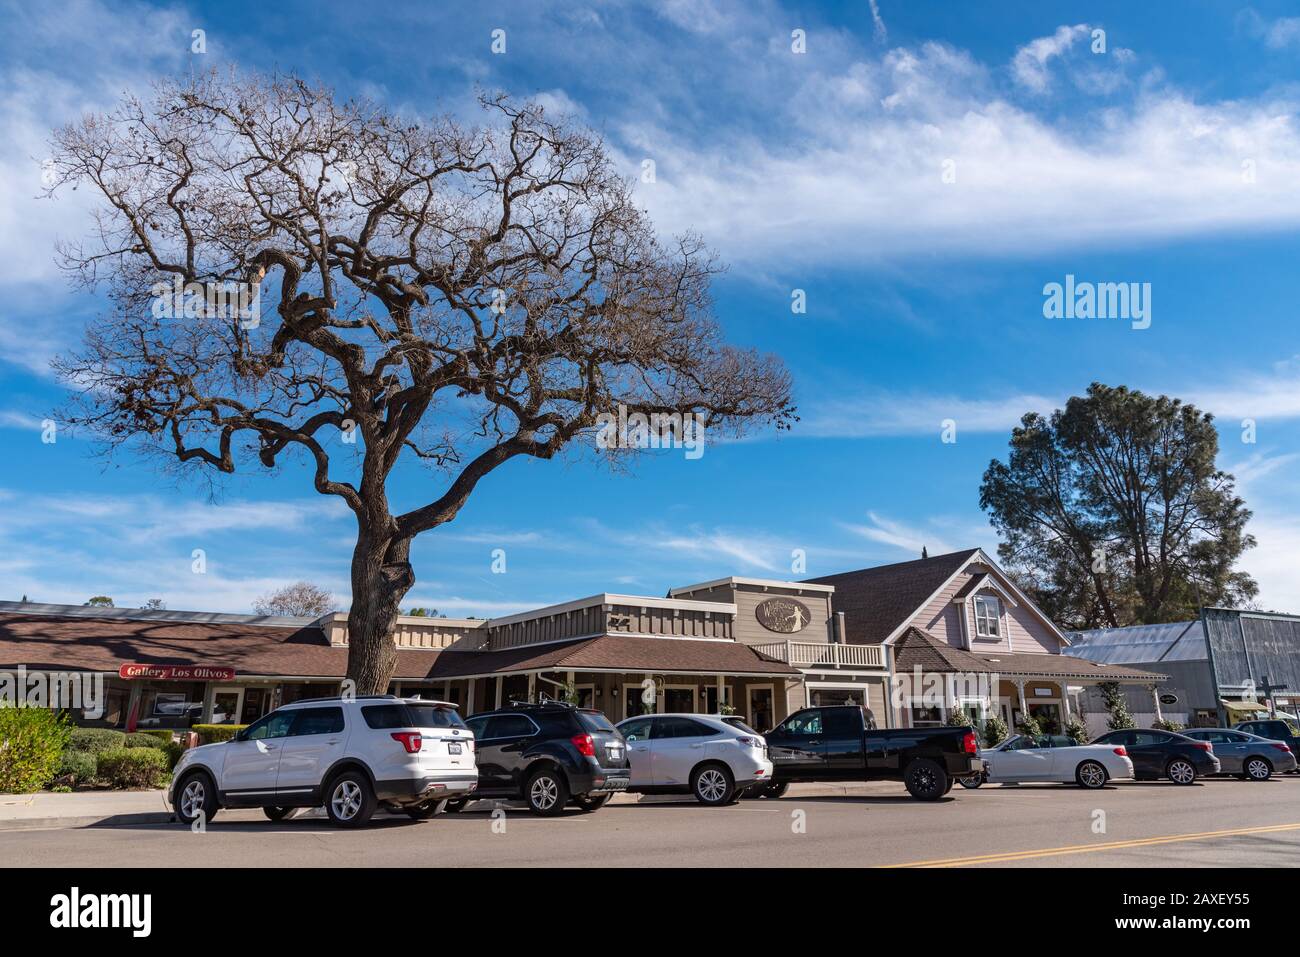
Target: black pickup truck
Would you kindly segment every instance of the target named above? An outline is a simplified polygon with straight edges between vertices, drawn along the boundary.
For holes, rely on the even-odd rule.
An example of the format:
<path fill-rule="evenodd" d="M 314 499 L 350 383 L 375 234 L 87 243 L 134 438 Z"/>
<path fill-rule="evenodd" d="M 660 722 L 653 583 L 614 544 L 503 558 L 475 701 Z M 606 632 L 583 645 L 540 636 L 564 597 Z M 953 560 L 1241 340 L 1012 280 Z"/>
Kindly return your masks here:
<path fill-rule="evenodd" d="M 904 729 L 878 729 L 870 709 L 852 705 L 806 708 L 791 715 L 775 729 L 765 735 L 774 771 L 771 783 L 749 793 L 753 796 L 780 797 L 791 782 L 902 780 L 912 797 L 933 802 L 949 792 L 955 781 L 980 774 L 983 768 L 973 727 L 947 727 Z"/>

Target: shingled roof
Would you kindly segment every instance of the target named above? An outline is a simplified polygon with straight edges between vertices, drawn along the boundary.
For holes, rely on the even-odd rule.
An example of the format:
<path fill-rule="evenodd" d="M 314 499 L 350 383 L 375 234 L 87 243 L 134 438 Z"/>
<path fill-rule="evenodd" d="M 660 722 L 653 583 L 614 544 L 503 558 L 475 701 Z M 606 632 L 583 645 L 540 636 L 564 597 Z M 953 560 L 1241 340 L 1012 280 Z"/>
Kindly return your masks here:
<path fill-rule="evenodd" d="M 918 668 L 923 672 L 997 674 L 1006 677 L 1025 676 L 1084 680 L 1149 681 L 1154 683 L 1167 679 L 1166 675 L 1114 665 L 1104 665 L 1064 655 L 1045 653 L 1018 653 L 995 651 L 975 653 L 949 645 L 920 628 L 912 626 L 906 629 L 893 645 L 895 674 L 904 674 Z"/>
<path fill-rule="evenodd" d="M 975 548 L 938 556 L 809 579 L 809 583 L 834 585 L 834 610 L 844 612 L 848 642 L 853 643 L 880 643 L 915 614 L 929 598 L 980 550 Z"/>
<path fill-rule="evenodd" d="M 568 642 L 528 646 L 491 652 L 442 652 L 429 675 L 434 678 L 451 678 L 545 670 L 588 670 L 693 674 L 777 675 L 799 676 L 801 672 L 740 642 L 618 635 L 605 635 Z"/>

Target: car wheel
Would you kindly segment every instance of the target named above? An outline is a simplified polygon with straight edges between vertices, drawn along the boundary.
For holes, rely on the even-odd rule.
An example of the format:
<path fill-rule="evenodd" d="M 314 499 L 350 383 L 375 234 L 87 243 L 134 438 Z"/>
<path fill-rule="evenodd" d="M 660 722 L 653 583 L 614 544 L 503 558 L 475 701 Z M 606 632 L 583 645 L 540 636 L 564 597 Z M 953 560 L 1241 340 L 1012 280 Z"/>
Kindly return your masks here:
<path fill-rule="evenodd" d="M 1272 772 L 1272 768 L 1269 762 L 1265 759 L 1261 757 L 1252 757 L 1247 760 L 1244 765 L 1244 777 L 1249 780 L 1262 781 L 1268 780 L 1271 776 Z"/>
<path fill-rule="evenodd" d="M 187 825 L 191 824 L 202 815 L 205 822 L 210 822 L 218 811 L 217 799 L 215 786 L 207 772 L 196 770 L 187 775 L 179 784 L 176 791 L 175 814 L 180 822 Z"/>
<path fill-rule="evenodd" d="M 286 819 L 294 809 L 290 807 L 264 807 L 263 811 L 266 817 L 273 822 L 277 822 Z"/>
<path fill-rule="evenodd" d="M 1166 776 L 1171 780 L 1180 785 L 1192 785 L 1196 779 L 1196 771 L 1189 761 L 1182 759 L 1175 759 L 1166 766 Z"/>
<path fill-rule="evenodd" d="M 961 778 L 958 783 L 965 788 L 970 789 L 977 789 L 988 780 L 985 772 L 982 772 L 977 775 Z"/>
<path fill-rule="evenodd" d="M 1106 785 L 1108 778 L 1105 768 L 1097 762 L 1089 760 L 1081 763 L 1076 770 L 1075 778 L 1078 785 L 1086 789 L 1100 789 Z"/>
<path fill-rule="evenodd" d="M 569 789 L 563 773 L 554 768 L 544 767 L 533 774 L 526 783 L 525 796 L 530 808 L 534 813 L 545 816 L 552 816 L 561 814 L 569 798 Z"/>
<path fill-rule="evenodd" d="M 693 794 L 699 802 L 708 806 L 718 806 L 731 803 L 735 790 L 734 781 L 728 768 L 720 764 L 707 764 L 696 768 L 692 773 L 690 782 Z"/>
<path fill-rule="evenodd" d="M 763 798 L 772 799 L 779 799 L 785 794 L 789 786 L 788 782 L 779 782 L 756 785 L 746 790 L 743 797 L 757 799 Z"/>
<path fill-rule="evenodd" d="M 337 826 L 346 827 L 358 827 L 368 822 L 377 808 L 377 799 L 367 777 L 359 771 L 347 771 L 332 780 L 326 791 L 325 810 L 331 822 Z"/>
<path fill-rule="evenodd" d="M 443 810 L 447 813 L 460 813 L 469 803 L 469 799 L 455 799 L 453 800 L 448 800 Z"/>
<path fill-rule="evenodd" d="M 944 768 L 929 758 L 917 758 L 908 765 L 904 773 L 904 782 L 909 793 L 918 800 L 929 801 L 939 800 L 946 793 L 949 785 L 949 776 Z"/>
<path fill-rule="evenodd" d="M 607 793 L 598 795 L 584 795 L 575 797 L 573 803 L 581 810 L 588 813 L 598 810 L 607 804 L 613 796 Z"/>

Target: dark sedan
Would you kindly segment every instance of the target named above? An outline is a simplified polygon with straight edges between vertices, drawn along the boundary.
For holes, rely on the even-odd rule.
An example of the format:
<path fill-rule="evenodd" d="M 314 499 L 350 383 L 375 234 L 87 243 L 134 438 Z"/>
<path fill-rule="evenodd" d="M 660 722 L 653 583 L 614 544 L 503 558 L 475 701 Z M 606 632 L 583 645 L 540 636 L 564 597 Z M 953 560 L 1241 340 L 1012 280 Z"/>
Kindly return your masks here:
<path fill-rule="evenodd" d="M 1259 781 L 1268 780 L 1274 772 L 1287 773 L 1296 770 L 1296 759 L 1289 745 L 1281 741 L 1269 739 L 1237 730 L 1217 728 L 1208 729 L 1199 728 L 1186 731 L 1185 735 L 1194 739 L 1211 743 L 1216 756 L 1220 760 L 1223 773 L 1237 775 L 1243 779 Z"/>
<path fill-rule="evenodd" d="M 1152 780 L 1166 778 L 1180 785 L 1192 785 L 1198 777 L 1221 773 L 1221 766 L 1209 742 L 1196 740 L 1181 734 L 1153 729 L 1133 729 L 1108 732 L 1091 743 L 1124 747 L 1133 763 L 1135 778 L 1139 780 Z"/>

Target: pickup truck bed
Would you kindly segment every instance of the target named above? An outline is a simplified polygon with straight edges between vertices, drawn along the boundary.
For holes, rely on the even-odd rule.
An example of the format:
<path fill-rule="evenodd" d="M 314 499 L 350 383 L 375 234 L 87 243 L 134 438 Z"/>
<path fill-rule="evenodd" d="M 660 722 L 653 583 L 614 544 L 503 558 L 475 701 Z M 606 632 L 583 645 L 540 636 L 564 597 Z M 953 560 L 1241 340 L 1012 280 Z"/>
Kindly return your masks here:
<path fill-rule="evenodd" d="M 983 768 L 973 727 L 948 727 L 905 729 L 877 729 L 871 712 L 859 706 L 835 706 L 802 709 L 765 736 L 774 768 L 773 783 L 765 792 L 776 796 L 791 782 L 902 780 L 912 796 L 920 800 L 937 800 L 949 791 L 956 780 L 979 775 Z"/>

